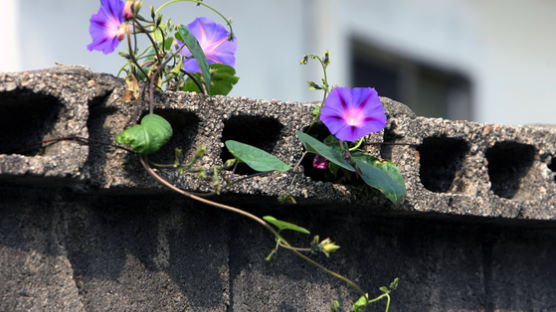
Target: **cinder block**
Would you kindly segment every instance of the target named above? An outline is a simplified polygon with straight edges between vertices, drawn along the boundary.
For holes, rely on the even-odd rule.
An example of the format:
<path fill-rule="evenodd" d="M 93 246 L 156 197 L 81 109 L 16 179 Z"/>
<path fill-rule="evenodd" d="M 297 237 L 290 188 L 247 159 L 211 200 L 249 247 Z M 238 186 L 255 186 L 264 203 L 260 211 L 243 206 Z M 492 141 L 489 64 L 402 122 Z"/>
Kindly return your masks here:
<path fill-rule="evenodd" d="M 48 184 L 53 182 L 65 184 L 83 178 L 83 168 L 88 156 L 89 147 L 70 140 L 40 145 L 38 142 L 55 138 L 71 136 L 88 137 L 87 123 L 89 118 L 89 106 L 102 101 L 110 94 L 117 84 L 117 80 L 110 75 L 93 73 L 87 69 L 79 66 L 62 66 L 51 69 L 18 73 L 0 73 L 0 155 L 0 178 L 5 181 L 33 184 Z"/>
<path fill-rule="evenodd" d="M 250 195 L 273 197 L 283 194 L 293 195 L 301 204 L 335 206 L 379 214 L 453 215 L 548 220 L 556 218 L 556 182 L 555 178 L 556 128 L 539 126 L 506 126 L 465 121 L 454 121 L 437 118 L 416 117 L 406 106 L 386 98 L 382 98 L 389 119 L 386 129 L 369 137 L 368 142 L 380 143 L 365 146 L 368 152 L 396 162 L 405 179 L 408 192 L 404 202 L 395 207 L 378 192 L 367 187 L 323 182 L 311 172 L 310 157 L 295 172 L 279 173 L 256 177 L 225 189 L 229 196 Z M 0 93 L 5 142 L 0 155 L 0 178 L 39 182 L 42 177 L 81 181 L 80 187 L 90 185 L 105 190 L 149 190 L 157 192 L 163 189 L 143 171 L 132 154 L 99 143 L 112 143 L 115 136 L 126 128 L 136 123 L 148 112 L 147 103 L 139 100 L 125 104 L 122 99 L 125 90 L 123 82 L 109 75 L 96 74 L 79 67 L 63 67 L 48 70 L 0 76 Z M 230 139 L 242 141 L 264 149 L 288 163 L 295 164 L 304 149 L 294 133 L 310 124 L 313 104 L 218 96 L 211 97 L 183 92 L 165 92 L 155 95 L 156 112 L 169 120 L 174 130 L 174 137 L 162 150 L 150 156 L 151 161 L 173 163 L 175 147 L 182 149 L 186 158 L 191 158 L 198 146 L 205 145 L 208 151 L 198 164 L 208 170 L 213 166 L 220 166 L 230 156 L 224 147 L 224 141 Z M 180 174 L 173 168 L 157 170 L 168 180 L 189 191 L 206 192 L 211 191 L 212 179 L 201 179 L 191 174 Z M 19 154 L 9 153 L 13 149 L 44 139 L 68 135 L 88 136 L 93 144 L 87 146 L 71 141 L 61 142 Z M 235 174 L 227 174 L 231 180 L 245 177 L 250 171 L 241 169 Z M 387 145 L 388 141 L 409 145 Z"/>

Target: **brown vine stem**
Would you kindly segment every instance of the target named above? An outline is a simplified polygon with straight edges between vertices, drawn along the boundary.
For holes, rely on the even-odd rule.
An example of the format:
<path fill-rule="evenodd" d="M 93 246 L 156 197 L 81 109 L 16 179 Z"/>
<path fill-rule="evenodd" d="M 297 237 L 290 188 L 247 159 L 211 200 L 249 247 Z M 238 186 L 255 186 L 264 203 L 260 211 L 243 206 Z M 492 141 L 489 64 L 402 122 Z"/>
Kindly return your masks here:
<path fill-rule="evenodd" d="M 161 63 L 160 64 L 155 73 L 151 77 L 149 85 L 149 110 L 150 114 L 152 114 L 154 110 L 154 82 L 156 78 L 157 77 L 158 77 L 162 70 L 167 64 L 175 55 L 179 54 L 185 45 L 184 43 L 179 49 L 163 62 Z M 206 91 L 205 94 L 206 96 Z"/>
<path fill-rule="evenodd" d="M 82 142 L 86 144 L 93 145 L 93 144 L 104 145 L 112 147 L 121 149 L 132 153 L 137 155 L 137 152 L 129 148 L 112 143 L 108 143 L 83 137 L 77 136 L 61 136 L 63 137 L 58 137 L 44 140 L 35 142 L 19 148 L 14 150 L 13 149 L 13 153 L 26 150 L 34 146 L 68 140 L 72 140 Z"/>
<path fill-rule="evenodd" d="M 363 296 L 366 296 L 365 292 L 354 282 L 338 273 L 327 268 L 299 252 L 296 248 L 291 246 L 278 232 L 262 219 L 255 215 L 241 209 L 228 205 L 220 203 L 194 195 L 177 187 L 159 175 L 151 168 L 145 155 L 141 155 L 139 158 L 142 165 L 149 175 L 157 181 L 168 188 L 184 196 L 202 203 L 239 214 L 248 218 L 258 223 L 272 233 L 283 247 L 290 251 L 302 259 L 328 274 L 343 281 L 349 285 Z"/>
<path fill-rule="evenodd" d="M 196 85 L 203 94 L 207 95 L 207 93 L 205 89 L 199 81 L 190 73 L 182 69 L 180 69 L 180 71 L 189 77 Z"/>
<path fill-rule="evenodd" d="M 148 77 L 147 73 L 143 70 L 143 69 L 138 63 L 133 52 L 131 44 L 131 38 L 129 33 L 127 33 L 127 37 L 129 54 L 130 57 L 132 62 L 136 65 L 145 77 Z"/>

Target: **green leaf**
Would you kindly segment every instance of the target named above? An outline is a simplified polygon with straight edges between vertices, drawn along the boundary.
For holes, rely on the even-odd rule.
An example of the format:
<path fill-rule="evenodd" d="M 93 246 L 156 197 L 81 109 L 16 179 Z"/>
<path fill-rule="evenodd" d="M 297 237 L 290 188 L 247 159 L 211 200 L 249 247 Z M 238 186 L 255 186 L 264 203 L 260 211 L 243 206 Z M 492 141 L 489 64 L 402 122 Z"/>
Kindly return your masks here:
<path fill-rule="evenodd" d="M 398 286 L 399 282 L 399 278 L 397 277 L 390 283 L 389 288 L 391 290 L 396 290 Z"/>
<path fill-rule="evenodd" d="M 173 133 L 171 125 L 161 116 L 154 114 L 148 114 L 142 118 L 140 125 L 135 125 L 121 132 L 114 140 L 119 144 L 123 144 L 130 145 L 131 148 L 141 154 L 150 154 L 155 152 L 168 142 Z"/>
<path fill-rule="evenodd" d="M 161 28 L 156 28 L 154 32 L 151 33 L 152 37 L 153 38 L 155 42 L 159 43 L 161 42 L 163 37 L 162 30 Z"/>
<path fill-rule="evenodd" d="M 329 146 L 323 143 L 311 136 L 307 134 L 297 130 L 297 135 L 309 153 L 316 153 L 326 158 L 331 162 L 347 170 L 354 172 L 355 170 L 342 156 L 340 152 Z"/>
<path fill-rule="evenodd" d="M 273 155 L 253 146 L 232 140 L 228 140 L 224 143 L 232 155 L 241 161 L 245 163 L 254 170 L 259 171 L 271 171 L 275 170 L 284 172 L 290 170 L 290 164 L 289 166 Z"/>
<path fill-rule="evenodd" d="M 277 219 L 271 216 L 264 216 L 263 219 L 267 222 L 273 225 L 279 229 L 280 231 L 285 230 L 290 230 L 300 232 L 306 234 L 311 234 L 309 233 L 311 232 L 304 228 L 294 224 L 280 220 Z"/>
<path fill-rule="evenodd" d="M 227 95 L 231 91 L 233 87 L 238 81 L 239 77 L 235 76 L 236 72 L 234 68 L 228 65 L 222 64 L 210 64 L 211 82 L 211 90 L 208 94 L 215 95 Z"/>
<path fill-rule="evenodd" d="M 405 183 L 401 174 L 395 164 L 389 161 L 379 159 L 372 156 L 360 153 L 352 153 L 352 157 L 361 171 L 361 178 L 370 186 L 379 190 L 391 201 L 396 205 L 402 200 L 406 193 Z"/>
<path fill-rule="evenodd" d="M 164 49 L 169 51 L 172 46 L 174 39 L 175 38 L 168 37 L 170 38 L 166 38 L 164 42 Z"/>
<path fill-rule="evenodd" d="M 239 77 L 235 76 L 236 70 L 232 67 L 227 65 L 214 63 L 214 64 L 209 65 L 209 69 L 211 76 L 211 84 L 209 94 L 212 95 L 227 95 L 231 91 L 233 87 L 238 81 Z M 190 77 L 188 78 L 182 91 L 198 92 L 199 93 L 201 92 L 197 86 Z M 201 76 L 198 72 L 192 75 L 199 81 L 200 81 Z"/>
<path fill-rule="evenodd" d="M 364 294 L 366 295 L 362 296 L 353 304 L 352 309 L 353 312 L 364 312 L 368 304 L 368 298 L 367 300 L 368 294 Z"/>
<path fill-rule="evenodd" d="M 183 91 L 190 92 L 202 93 L 201 90 L 200 90 L 192 79 L 188 77 L 185 82 L 184 86 L 181 90 Z M 200 83 L 202 83 L 201 73 L 193 73 L 192 76 Z"/>
<path fill-rule="evenodd" d="M 197 62 L 201 70 L 204 80 L 206 84 L 207 91 L 210 92 L 211 77 L 208 64 L 204 53 L 197 40 L 189 31 L 185 26 L 181 25 L 178 27 L 178 31 L 175 35 L 176 38 L 184 43 L 187 47 Z"/>

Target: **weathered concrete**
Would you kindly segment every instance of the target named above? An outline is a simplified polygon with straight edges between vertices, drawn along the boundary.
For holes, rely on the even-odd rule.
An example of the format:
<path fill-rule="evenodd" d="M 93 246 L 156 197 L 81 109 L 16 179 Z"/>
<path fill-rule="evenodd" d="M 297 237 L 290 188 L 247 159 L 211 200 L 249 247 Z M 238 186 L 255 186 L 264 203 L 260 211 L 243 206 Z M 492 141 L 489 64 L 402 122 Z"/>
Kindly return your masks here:
<path fill-rule="evenodd" d="M 548 220 L 556 218 L 556 184 L 553 161 L 556 150 L 556 128 L 537 126 L 503 126 L 432 118 L 416 117 L 402 104 L 383 98 L 389 117 L 389 123 L 383 134 L 387 141 L 403 142 L 415 145 L 403 146 L 383 145 L 379 151 L 375 145 L 368 148 L 399 165 L 406 182 L 408 191 L 407 200 L 398 207 L 389 206 L 379 194 L 351 186 L 315 181 L 309 176 L 298 173 L 288 173 L 256 178 L 231 189 L 232 193 L 274 196 L 284 192 L 308 201 L 335 202 L 346 205 L 390 213 L 436 213 L 519 219 Z M 147 108 L 144 103 L 122 103 L 123 85 L 111 76 L 92 73 L 82 68 L 62 68 L 23 74 L 3 74 L 0 78 L 0 93 L 3 99 L 1 108 L 4 112 L 3 134 L 7 142 L 6 152 L 41 139 L 67 135 L 89 136 L 93 141 L 110 142 L 122 130 L 138 121 Z M 175 135 L 170 144 L 153 157 L 159 161 L 173 161 L 173 149 L 180 146 L 190 158 L 198 145 L 207 145 L 207 153 L 200 163 L 207 167 L 222 164 L 223 140 L 239 139 L 271 151 L 285 161 L 292 163 L 301 155 L 302 147 L 294 134 L 311 120 L 311 105 L 216 96 L 208 98 L 194 94 L 168 92 L 156 98 L 159 104 L 157 112 L 173 122 Z M 81 181 L 81 186 L 90 185 L 100 188 L 159 189 L 159 185 L 138 169 L 125 151 L 113 150 L 101 145 L 84 146 L 71 142 L 61 142 L 27 155 L 0 154 L 0 177 L 50 177 L 72 182 Z M 61 107 L 58 118 L 45 119 L 46 127 L 38 121 L 13 122 L 11 116 L 19 102 L 24 103 L 24 111 L 30 112 L 48 102 L 53 107 Z M 180 175 L 174 169 L 160 170 L 168 179 L 191 191 L 209 191 L 212 180 Z M 41 124 L 16 140 L 20 123 L 23 130 Z M 370 140 L 381 142 L 383 132 L 373 136 Z M 295 186 L 289 186 L 293 175 L 298 175 Z M 17 111 L 22 121 L 26 115 Z"/>
<path fill-rule="evenodd" d="M 333 299 L 341 299 L 344 306 L 358 296 L 347 288 L 283 251 L 273 263 L 263 259 L 274 245 L 269 235 L 246 220 L 173 196 L 149 178 L 130 154 L 100 144 L 84 145 L 71 141 L 58 142 L 39 149 L 27 147 L 34 142 L 60 136 L 84 136 L 95 142 L 111 142 L 116 134 L 139 120 L 146 109 L 144 102 L 120 103 L 124 91 L 122 82 L 109 75 L 93 73 L 81 67 L 64 67 L 28 73 L 0 74 L 0 288 L 0 311 L 86 311 L 109 310 L 132 311 L 326 311 Z M 318 256 L 318 260 L 354 279 L 371 292 L 399 275 L 401 288 L 393 295 L 392 311 L 556 311 L 556 225 L 556 181 L 555 176 L 556 128 L 538 126 L 505 126 L 417 117 L 405 106 L 383 97 L 390 121 L 384 131 L 372 136 L 371 141 L 404 142 L 412 145 L 371 145 L 367 150 L 393 160 L 401 169 L 408 191 L 407 200 L 395 208 L 377 192 L 359 187 L 322 182 L 307 168 L 291 173 L 259 177 L 232 188 L 220 200 L 241 204 L 259 215 L 271 214 L 303 225 L 324 237 L 330 236 L 343 247 L 329 259 Z M 207 146 L 207 155 L 199 162 L 207 168 L 226 159 L 222 141 L 234 138 L 263 148 L 292 164 L 301 154 L 301 146 L 294 133 L 309 123 L 311 106 L 307 104 L 166 92 L 157 96 L 157 112 L 171 120 L 175 135 L 171 142 L 151 159 L 172 163 L 174 147 L 181 147 L 188 158 L 200 144 Z M 189 191 L 208 191 L 212 181 L 160 169 L 159 173 Z M 274 197 L 284 191 L 297 197 L 298 206 L 279 206 Z M 307 245 L 308 238 L 299 238 L 299 244 Z M 382 311 L 380 303 L 369 311 Z M 297 183 L 289 185 L 295 174 Z"/>

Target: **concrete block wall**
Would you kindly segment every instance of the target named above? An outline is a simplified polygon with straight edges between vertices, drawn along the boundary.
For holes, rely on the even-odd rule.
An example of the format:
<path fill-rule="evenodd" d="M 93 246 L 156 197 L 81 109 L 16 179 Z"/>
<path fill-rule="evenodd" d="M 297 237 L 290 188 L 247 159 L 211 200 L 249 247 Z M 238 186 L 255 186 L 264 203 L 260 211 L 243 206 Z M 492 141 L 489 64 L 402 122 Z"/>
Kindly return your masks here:
<path fill-rule="evenodd" d="M 270 236 L 246 220 L 180 198 L 163 189 L 143 172 L 133 156 L 100 143 L 111 142 L 120 131 L 137 122 L 148 108 L 144 102 L 123 103 L 124 85 L 119 79 L 75 66 L 65 66 L 42 71 L 0 74 L 0 215 L 0 281 L 0 310 L 12 311 L 43 310 L 94 311 L 98 310 L 161 311 L 325 311 L 334 299 L 341 299 L 344 306 L 358 296 L 339 283 L 302 263 L 284 251 L 270 264 L 263 259 L 274 245 Z M 401 280 L 400 289 L 394 293 L 391 311 L 556 311 L 556 267 L 554 263 L 556 236 L 556 128 L 548 126 L 507 126 L 419 117 L 401 103 L 382 98 L 388 117 L 388 126 L 368 141 L 405 143 L 409 145 L 368 145 L 368 151 L 396 162 L 404 177 L 408 193 L 405 202 L 394 207 L 380 193 L 360 187 L 323 182 L 307 165 L 294 172 L 257 177 L 233 187 L 217 199 L 240 205 L 260 215 L 269 214 L 304 225 L 322 236 L 330 236 L 343 247 L 331 259 L 317 259 L 355 279 L 371 292 L 398 276 Z M 173 149 L 179 146 L 189 158 L 200 144 L 208 147 L 200 165 L 208 167 L 221 164 L 228 158 L 222 142 L 233 138 L 268 150 L 289 164 L 295 162 L 303 150 L 294 133 L 310 123 L 312 104 L 228 97 L 210 97 L 178 92 L 168 92 L 156 95 L 156 112 L 169 119 L 175 131 L 170 143 L 150 158 L 159 162 L 173 162 Z M 160 168 L 159 173 L 188 191 L 203 192 L 210 190 L 210 181 Z M 94 144 L 86 145 L 67 140 L 37 148 L 29 144 L 58 136 L 88 136 Z M 298 206 L 278 205 L 275 197 L 283 192 L 296 196 Z M 240 178 L 247 171 L 240 171 L 229 178 Z M 370 311 L 381 311 L 384 306 L 376 305 Z M 306 244 L 310 238 L 299 238 L 299 244 Z"/>

